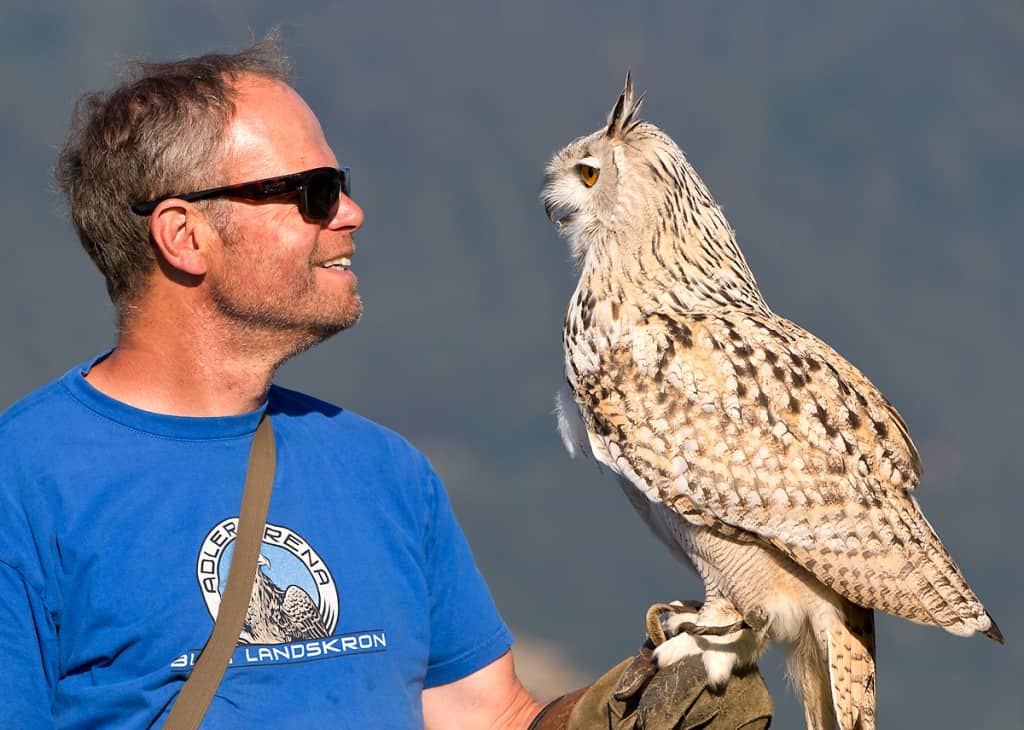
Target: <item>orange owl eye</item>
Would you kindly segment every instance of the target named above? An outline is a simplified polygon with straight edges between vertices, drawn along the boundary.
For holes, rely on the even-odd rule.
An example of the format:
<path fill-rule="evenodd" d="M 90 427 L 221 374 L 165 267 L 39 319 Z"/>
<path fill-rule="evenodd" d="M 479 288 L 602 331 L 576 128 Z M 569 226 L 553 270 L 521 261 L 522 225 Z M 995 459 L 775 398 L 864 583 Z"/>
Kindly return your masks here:
<path fill-rule="evenodd" d="M 580 164 L 578 166 L 582 182 L 589 188 L 596 184 L 599 176 L 599 169 L 585 164 Z"/>

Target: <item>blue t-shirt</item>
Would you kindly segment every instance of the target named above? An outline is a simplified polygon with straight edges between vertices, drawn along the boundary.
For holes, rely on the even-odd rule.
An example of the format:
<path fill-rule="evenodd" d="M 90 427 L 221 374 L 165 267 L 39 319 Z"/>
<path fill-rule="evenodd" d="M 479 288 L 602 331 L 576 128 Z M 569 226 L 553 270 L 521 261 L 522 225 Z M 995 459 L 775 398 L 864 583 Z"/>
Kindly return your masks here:
<path fill-rule="evenodd" d="M 103 395 L 84 380 L 88 362 L 11 406 L 0 418 L 0 728 L 139 728 L 162 724 L 212 626 L 229 566 L 251 439 L 263 410 L 232 417 L 200 418 L 164 416 L 136 409 Z M 212 728 L 290 727 L 403 728 L 422 726 L 421 690 L 462 678 L 502 657 L 512 643 L 450 508 L 445 491 L 426 459 L 399 436 L 343 409 L 276 386 L 270 390 L 267 407 L 277 439 L 276 473 L 257 579 L 242 638 L 203 725 Z"/>

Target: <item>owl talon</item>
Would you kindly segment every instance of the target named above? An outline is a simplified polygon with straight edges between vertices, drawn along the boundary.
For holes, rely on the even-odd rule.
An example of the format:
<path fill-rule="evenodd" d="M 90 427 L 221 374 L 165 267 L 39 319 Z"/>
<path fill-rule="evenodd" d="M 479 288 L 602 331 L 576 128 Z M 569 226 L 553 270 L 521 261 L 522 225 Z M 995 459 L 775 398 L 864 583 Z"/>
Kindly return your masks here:
<path fill-rule="evenodd" d="M 657 603 L 649 607 L 646 618 L 647 634 L 654 646 L 658 646 L 681 632 L 680 625 L 686 623 L 688 618 L 697 615 L 702 604 L 691 601 L 684 602 L 674 601 L 670 603 Z"/>
<path fill-rule="evenodd" d="M 762 650 L 764 643 L 731 604 L 719 601 L 709 601 L 698 612 L 691 607 L 684 607 L 662 617 L 665 635 L 670 637 L 654 649 L 654 657 L 660 668 L 700 654 L 708 679 L 708 685 L 715 689 L 723 687 L 737 668 L 741 669 L 754 665 Z M 727 624 L 721 624 L 722 619 L 736 619 Z"/>
<path fill-rule="evenodd" d="M 740 630 L 753 628 L 731 605 L 717 599 L 708 603 L 706 609 L 701 603 L 676 601 L 670 604 L 655 604 L 648 611 L 648 633 L 654 638 L 651 628 L 654 623 L 658 624 L 658 630 L 662 637 L 654 642 L 657 644 L 680 633 L 705 636 L 723 636 Z M 722 624 L 721 619 L 736 618 L 732 623 Z"/>
<path fill-rule="evenodd" d="M 684 622 L 678 627 L 681 632 L 693 635 L 710 636 L 724 636 L 740 630 L 752 628 L 745 621 L 741 620 L 732 624 L 723 626 L 704 626 L 690 622 Z"/>

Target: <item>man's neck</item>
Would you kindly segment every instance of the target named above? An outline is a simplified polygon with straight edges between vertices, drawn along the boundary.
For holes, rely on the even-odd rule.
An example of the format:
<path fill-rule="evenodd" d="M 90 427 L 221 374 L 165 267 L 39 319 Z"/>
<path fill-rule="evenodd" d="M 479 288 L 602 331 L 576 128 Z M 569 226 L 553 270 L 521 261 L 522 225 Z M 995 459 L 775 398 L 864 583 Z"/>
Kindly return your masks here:
<path fill-rule="evenodd" d="M 90 370 L 85 379 L 102 393 L 134 407 L 161 414 L 199 417 L 237 415 L 255 410 L 265 400 L 274 372 L 288 355 L 272 337 L 256 343 L 240 331 L 236 336 L 226 336 L 221 322 L 214 325 L 201 316 L 186 321 L 137 321 L 122 327 L 116 348 Z M 149 312 L 169 310 L 148 307 Z"/>
<path fill-rule="evenodd" d="M 264 401 L 273 375 L 273 366 L 241 360 L 229 361 L 213 356 L 197 356 L 193 353 L 173 353 L 120 342 L 112 353 L 94 366 L 86 376 L 86 380 L 98 390 L 115 399 L 137 408 L 161 414 L 184 416 L 217 416 L 236 415 L 254 410 Z"/>

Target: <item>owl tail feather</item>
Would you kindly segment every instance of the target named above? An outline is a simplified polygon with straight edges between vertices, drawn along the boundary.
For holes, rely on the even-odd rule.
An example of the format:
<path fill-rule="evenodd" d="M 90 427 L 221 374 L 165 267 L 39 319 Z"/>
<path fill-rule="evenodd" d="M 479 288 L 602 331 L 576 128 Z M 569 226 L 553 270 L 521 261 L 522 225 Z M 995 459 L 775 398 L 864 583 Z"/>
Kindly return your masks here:
<path fill-rule="evenodd" d="M 872 611 L 842 600 L 842 614 L 830 609 L 812 617 L 789 657 L 788 666 L 790 675 L 803 697 L 807 730 L 876 730 L 874 619 Z"/>

